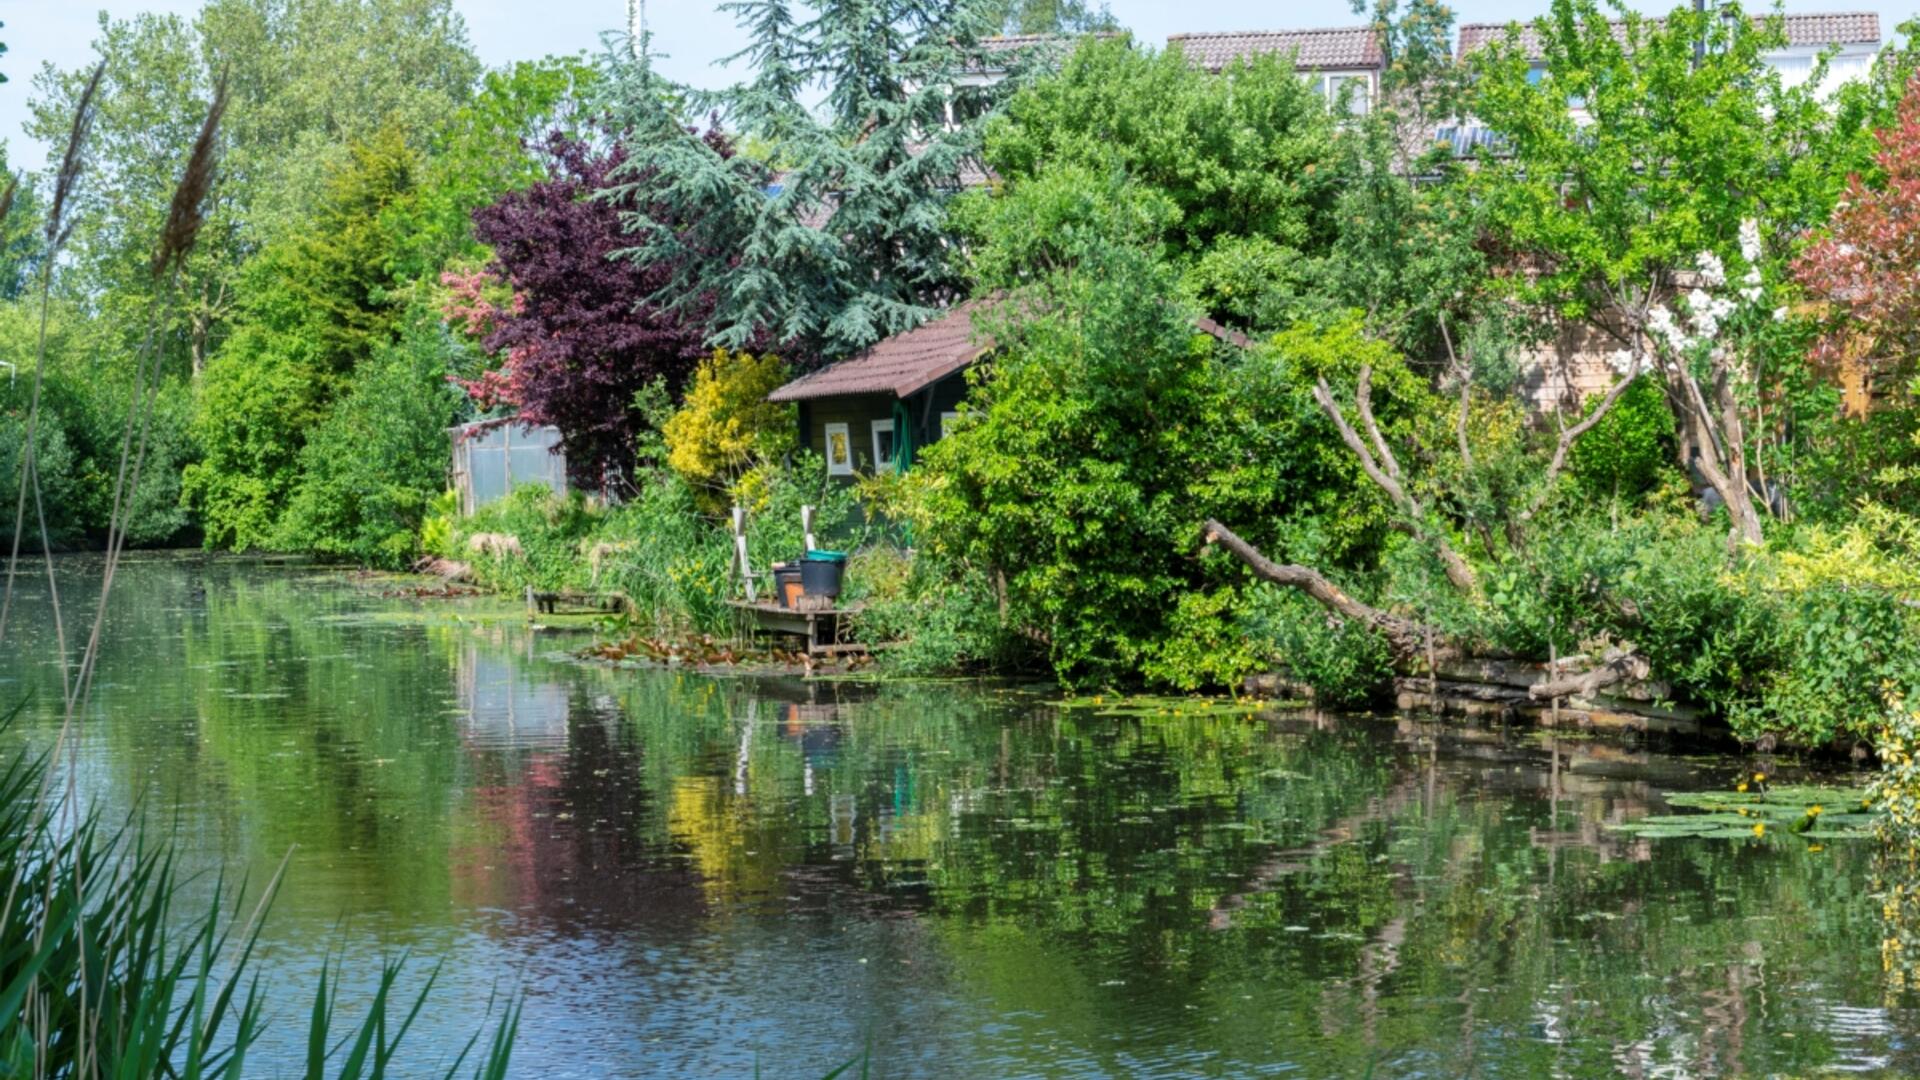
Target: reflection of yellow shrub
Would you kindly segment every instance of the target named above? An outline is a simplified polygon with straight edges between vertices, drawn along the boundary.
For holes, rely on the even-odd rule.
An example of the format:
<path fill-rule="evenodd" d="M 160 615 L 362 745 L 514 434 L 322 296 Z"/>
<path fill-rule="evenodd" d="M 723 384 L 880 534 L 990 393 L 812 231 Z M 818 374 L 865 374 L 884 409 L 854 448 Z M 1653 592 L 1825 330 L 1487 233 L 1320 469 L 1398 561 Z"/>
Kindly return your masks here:
<path fill-rule="evenodd" d="M 795 445 L 795 421 L 792 406 L 767 402 L 766 396 L 786 381 L 787 371 L 778 357 L 718 350 L 698 366 L 682 407 L 663 426 L 668 465 L 714 506 L 736 499 L 752 507 L 756 500 L 765 500 L 764 484 L 753 481 L 756 473 Z"/>

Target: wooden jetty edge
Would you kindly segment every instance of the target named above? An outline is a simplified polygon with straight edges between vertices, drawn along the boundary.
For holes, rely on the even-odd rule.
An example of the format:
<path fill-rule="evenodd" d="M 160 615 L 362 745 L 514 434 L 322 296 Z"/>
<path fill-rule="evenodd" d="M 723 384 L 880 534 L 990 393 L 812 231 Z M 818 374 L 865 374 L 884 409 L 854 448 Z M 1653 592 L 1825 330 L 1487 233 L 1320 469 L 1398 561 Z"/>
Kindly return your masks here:
<path fill-rule="evenodd" d="M 729 600 L 729 606 L 748 615 L 762 631 L 795 635 L 805 638 L 807 651 L 810 655 L 829 656 L 867 654 L 870 650 L 867 644 L 848 638 L 850 619 L 863 611 L 864 605 L 789 608 L 771 601 Z"/>

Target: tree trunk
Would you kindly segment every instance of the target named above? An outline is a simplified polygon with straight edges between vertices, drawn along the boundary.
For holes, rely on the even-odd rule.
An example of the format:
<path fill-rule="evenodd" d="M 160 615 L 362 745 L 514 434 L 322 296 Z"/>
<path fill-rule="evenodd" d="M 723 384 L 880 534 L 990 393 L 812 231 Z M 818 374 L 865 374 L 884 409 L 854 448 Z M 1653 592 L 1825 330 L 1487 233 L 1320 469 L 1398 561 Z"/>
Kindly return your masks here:
<path fill-rule="evenodd" d="M 1334 425 L 1342 440 L 1357 457 L 1365 473 L 1388 497 L 1400 516 L 1394 524 L 1397 529 L 1433 547 L 1441 560 L 1446 575 L 1455 588 L 1470 597 L 1478 594 L 1477 577 L 1469 563 L 1455 550 L 1445 535 L 1427 526 L 1425 508 L 1403 487 L 1399 465 L 1374 418 L 1371 407 L 1371 368 L 1363 366 L 1359 373 L 1355 394 L 1356 408 L 1367 435 L 1365 440 L 1348 420 L 1324 378 L 1317 380 L 1311 394 Z"/>

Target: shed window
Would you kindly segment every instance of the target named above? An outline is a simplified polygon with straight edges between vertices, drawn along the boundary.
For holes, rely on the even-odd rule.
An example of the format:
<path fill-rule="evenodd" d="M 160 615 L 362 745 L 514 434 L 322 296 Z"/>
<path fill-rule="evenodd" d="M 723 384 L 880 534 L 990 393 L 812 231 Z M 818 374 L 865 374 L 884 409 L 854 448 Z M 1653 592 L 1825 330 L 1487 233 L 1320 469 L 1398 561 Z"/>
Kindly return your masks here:
<path fill-rule="evenodd" d="M 829 423 L 824 426 L 826 456 L 829 475 L 852 475 L 854 471 L 849 425 L 845 423 Z"/>
<path fill-rule="evenodd" d="M 874 457 L 874 467 L 876 472 L 888 472 L 894 470 L 894 460 L 895 440 L 893 419 L 872 421 L 872 441 Z"/>

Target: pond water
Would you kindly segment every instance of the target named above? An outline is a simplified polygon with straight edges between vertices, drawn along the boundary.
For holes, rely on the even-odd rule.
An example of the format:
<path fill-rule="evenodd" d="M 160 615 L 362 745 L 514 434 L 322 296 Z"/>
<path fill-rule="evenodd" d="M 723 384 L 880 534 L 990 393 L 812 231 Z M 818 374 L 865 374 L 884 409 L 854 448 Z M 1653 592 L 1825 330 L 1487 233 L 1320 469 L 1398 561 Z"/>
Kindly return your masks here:
<path fill-rule="evenodd" d="M 265 972 L 281 986 L 273 1034 L 251 1059 L 263 1075 L 293 1073 L 315 971 L 329 952 L 344 955 L 357 992 L 381 957 L 412 951 L 412 986 L 442 957 L 442 979 L 411 1041 L 415 1063 L 445 1060 L 479 1027 L 496 992 L 525 993 L 519 1076 L 819 1076 L 870 1046 L 873 1076 L 1518 1076 L 1920 1073 L 1920 1016 L 1883 971 L 1874 849 L 1862 842 L 1643 840 L 1604 827 L 1660 808 L 1659 792 L 1729 784 L 1734 765 L 1624 746 L 1400 720 L 1225 711 L 1064 708 L 1035 691 L 971 684 L 870 685 L 616 669 L 568 660 L 579 639 L 532 633 L 489 601 L 412 601 L 315 569 L 154 555 L 123 567 L 78 764 L 86 793 L 111 809 L 140 805 L 175 832 L 193 864 L 266 877 L 290 848 L 293 868 L 266 935 Z M 0 701 L 33 694 L 32 716 L 11 737 L 50 741 L 59 689 L 44 580 L 24 580 L 0 663 Z M 75 557 L 59 571 L 69 598 L 96 578 L 98 561 Z"/>

